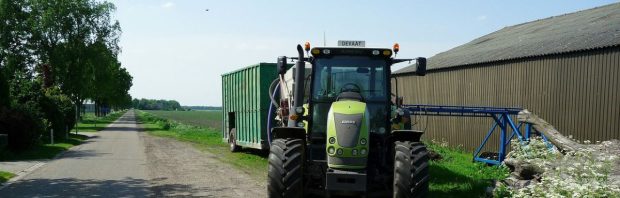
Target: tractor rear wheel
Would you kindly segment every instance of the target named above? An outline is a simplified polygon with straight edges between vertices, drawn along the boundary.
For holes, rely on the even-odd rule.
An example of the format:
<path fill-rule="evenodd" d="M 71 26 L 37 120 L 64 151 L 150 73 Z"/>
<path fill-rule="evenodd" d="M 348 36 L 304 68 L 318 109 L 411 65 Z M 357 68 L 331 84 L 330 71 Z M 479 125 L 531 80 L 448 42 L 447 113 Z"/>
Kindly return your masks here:
<path fill-rule="evenodd" d="M 428 193 L 429 183 L 429 175 L 428 152 L 425 145 L 421 142 L 395 141 L 394 170 L 393 193 L 393 197 L 397 198 L 426 197 Z"/>
<path fill-rule="evenodd" d="M 234 128 L 230 130 L 228 138 L 229 148 L 231 152 L 237 152 L 241 150 L 241 147 L 236 144 L 236 136 L 237 138 L 236 128 Z"/>
<path fill-rule="evenodd" d="M 286 139 L 275 139 L 272 143 L 268 160 L 269 164 L 268 171 L 268 193 L 270 198 L 284 198 L 303 197 L 303 174 L 304 152 L 304 147 L 302 139 L 294 139 L 288 138 Z"/>

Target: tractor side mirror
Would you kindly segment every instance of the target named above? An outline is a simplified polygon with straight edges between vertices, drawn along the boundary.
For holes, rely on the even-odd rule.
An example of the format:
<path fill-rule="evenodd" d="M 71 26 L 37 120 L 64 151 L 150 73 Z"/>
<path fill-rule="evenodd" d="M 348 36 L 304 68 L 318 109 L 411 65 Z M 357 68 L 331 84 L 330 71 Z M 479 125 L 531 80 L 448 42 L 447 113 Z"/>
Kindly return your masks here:
<path fill-rule="evenodd" d="M 426 58 L 422 57 L 418 57 L 416 60 L 417 64 L 416 71 L 416 75 L 420 76 L 424 76 L 426 73 Z"/>
<path fill-rule="evenodd" d="M 277 68 L 278 74 L 282 75 L 286 73 L 287 67 L 287 61 L 285 56 L 279 56 L 277 60 Z"/>

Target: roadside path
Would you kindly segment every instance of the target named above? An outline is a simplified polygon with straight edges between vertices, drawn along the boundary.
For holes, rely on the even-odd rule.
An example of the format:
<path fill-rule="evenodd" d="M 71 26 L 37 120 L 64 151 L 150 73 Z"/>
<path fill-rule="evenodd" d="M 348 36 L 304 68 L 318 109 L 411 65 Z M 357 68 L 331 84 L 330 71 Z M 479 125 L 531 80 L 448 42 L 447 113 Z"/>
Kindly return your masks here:
<path fill-rule="evenodd" d="M 57 159 L 51 161 L 0 190 L 0 197 L 143 197 L 181 196 L 188 197 L 266 197 L 266 189 L 264 185 L 255 182 L 250 176 L 219 161 L 210 154 L 201 152 L 196 149 L 190 144 L 166 138 L 153 137 L 143 133 L 135 120 L 135 115 L 133 111 L 129 111 L 118 120 L 105 129 L 99 132 L 97 136 L 72 149 Z"/>

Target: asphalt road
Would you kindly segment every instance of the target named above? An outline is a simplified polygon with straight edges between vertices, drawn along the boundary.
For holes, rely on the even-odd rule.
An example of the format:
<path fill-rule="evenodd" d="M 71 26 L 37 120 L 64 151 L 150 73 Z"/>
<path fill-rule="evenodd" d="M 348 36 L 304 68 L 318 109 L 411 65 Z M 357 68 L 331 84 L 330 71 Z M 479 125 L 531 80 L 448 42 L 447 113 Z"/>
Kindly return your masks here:
<path fill-rule="evenodd" d="M 130 111 L 86 143 L 72 149 L 60 158 L 53 160 L 23 177 L 0 191 L 0 197 L 157 197 L 172 196 L 195 197 L 265 197 L 266 190 L 265 186 L 252 180 L 250 176 L 219 161 L 210 154 L 199 151 L 189 144 L 165 138 L 152 137 L 142 132 L 136 123 L 133 111 Z"/>

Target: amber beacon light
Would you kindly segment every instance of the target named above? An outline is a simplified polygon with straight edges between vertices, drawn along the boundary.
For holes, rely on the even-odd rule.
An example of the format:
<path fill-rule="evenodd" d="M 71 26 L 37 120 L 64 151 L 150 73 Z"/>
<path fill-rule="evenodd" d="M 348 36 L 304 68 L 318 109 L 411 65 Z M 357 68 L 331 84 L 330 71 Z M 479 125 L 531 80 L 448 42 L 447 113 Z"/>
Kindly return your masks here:
<path fill-rule="evenodd" d="M 393 46 L 393 51 L 396 53 L 398 53 L 400 48 L 399 44 L 397 43 L 396 42 Z"/>

